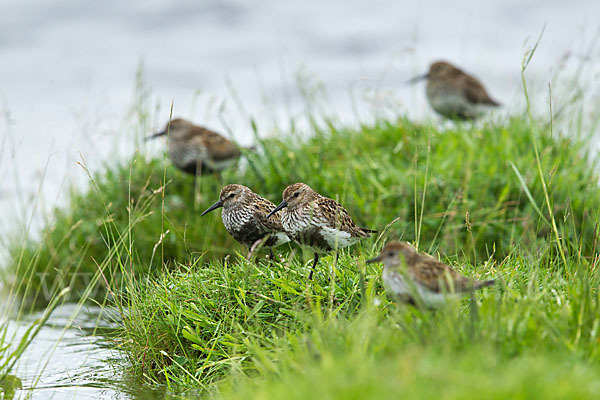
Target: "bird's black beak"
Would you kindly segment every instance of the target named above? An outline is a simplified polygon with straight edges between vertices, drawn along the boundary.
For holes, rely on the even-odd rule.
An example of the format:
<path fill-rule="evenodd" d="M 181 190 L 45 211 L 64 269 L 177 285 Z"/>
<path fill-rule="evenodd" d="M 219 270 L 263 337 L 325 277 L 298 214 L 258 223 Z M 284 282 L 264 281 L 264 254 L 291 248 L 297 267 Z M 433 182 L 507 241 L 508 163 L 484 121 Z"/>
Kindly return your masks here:
<path fill-rule="evenodd" d="M 287 202 L 284 199 L 280 204 L 267 215 L 267 219 L 268 218 L 274 214 L 278 211 L 288 206 Z"/>
<path fill-rule="evenodd" d="M 202 213 L 201 216 L 203 216 L 208 213 L 214 210 L 223 206 L 223 202 L 220 200 L 218 201 Z"/>
<path fill-rule="evenodd" d="M 407 83 L 405 84 L 411 85 L 419 82 L 423 80 L 425 80 L 429 78 L 429 74 L 428 73 L 426 74 L 414 77 L 405 82 Z"/>
<path fill-rule="evenodd" d="M 163 136 L 167 134 L 167 130 L 166 129 L 149 136 L 145 137 L 144 140 L 147 141 L 152 140 L 159 137 Z"/>
<path fill-rule="evenodd" d="M 366 260 L 366 263 L 369 264 L 374 263 L 381 262 L 382 258 L 382 257 L 380 254 L 379 256 Z"/>

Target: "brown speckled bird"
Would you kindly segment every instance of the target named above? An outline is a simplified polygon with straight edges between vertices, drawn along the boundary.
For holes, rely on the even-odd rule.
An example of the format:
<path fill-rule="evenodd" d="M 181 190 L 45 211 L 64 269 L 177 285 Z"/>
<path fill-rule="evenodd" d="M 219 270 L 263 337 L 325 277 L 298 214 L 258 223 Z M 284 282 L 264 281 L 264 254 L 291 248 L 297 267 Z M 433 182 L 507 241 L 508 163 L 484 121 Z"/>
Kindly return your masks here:
<path fill-rule="evenodd" d="M 382 274 L 383 281 L 387 291 L 392 294 L 402 302 L 408 303 L 416 306 L 422 304 L 427 307 L 434 308 L 441 305 L 450 297 L 457 297 L 462 293 L 476 290 L 494 284 L 494 280 L 479 281 L 465 277 L 444 263 L 426 254 L 420 254 L 406 242 L 390 242 L 384 247 L 379 256 L 366 261 L 368 263 L 381 262 L 385 265 Z"/>
<path fill-rule="evenodd" d="M 264 240 L 262 247 L 275 247 L 290 241 L 283 228 L 279 216 L 272 218 L 267 218 L 267 214 L 275 207 L 273 203 L 260 196 L 247 187 L 239 184 L 231 184 L 222 188 L 219 200 L 201 214 L 203 216 L 209 212 L 222 207 L 222 220 L 225 227 L 235 240 L 253 250 L 254 246 Z"/>
<path fill-rule="evenodd" d="M 269 213 L 268 217 L 283 209 L 281 217 L 281 221 L 286 233 L 291 239 L 304 246 L 310 247 L 314 252 L 314 260 L 309 277 L 310 280 L 319 258 L 319 253 L 335 250 L 337 260 L 339 248 L 350 246 L 364 238 L 370 237 L 370 233 L 375 233 L 375 231 L 357 226 L 343 206 L 332 199 L 323 196 L 313 190 L 307 185 L 303 183 L 296 183 L 287 187 L 283 192 L 283 201 Z"/>
<path fill-rule="evenodd" d="M 427 99 L 431 107 L 439 114 L 447 118 L 454 119 L 469 120 L 474 119 L 482 115 L 485 111 L 491 107 L 496 107 L 501 104 L 491 98 L 482 84 L 477 79 L 458 68 L 445 61 L 439 61 L 432 63 L 427 74 L 413 78 L 409 82 L 414 83 L 423 79 L 427 79 L 426 90 Z"/>
<path fill-rule="evenodd" d="M 186 173 L 198 175 L 220 171 L 234 164 L 239 157 L 241 153 L 237 145 L 218 133 L 194 124 L 189 121 L 180 118 L 176 118 L 167 123 L 163 130 L 147 138 L 151 139 L 168 135 L 168 151 L 169 157 L 175 166 Z"/>

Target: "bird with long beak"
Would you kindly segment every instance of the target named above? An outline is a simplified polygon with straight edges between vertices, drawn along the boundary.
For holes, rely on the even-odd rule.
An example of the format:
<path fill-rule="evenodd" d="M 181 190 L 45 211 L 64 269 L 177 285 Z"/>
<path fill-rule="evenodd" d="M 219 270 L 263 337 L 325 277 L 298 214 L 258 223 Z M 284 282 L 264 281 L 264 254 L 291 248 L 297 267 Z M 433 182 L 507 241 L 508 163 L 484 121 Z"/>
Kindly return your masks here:
<path fill-rule="evenodd" d="M 435 112 L 449 119 L 472 120 L 484 114 L 489 108 L 501 105 L 491 98 L 480 81 L 449 63 L 444 61 L 438 61 L 431 64 L 427 74 L 412 78 L 407 83 L 413 84 L 422 80 L 426 80 L 426 94 L 428 102 Z"/>
<path fill-rule="evenodd" d="M 319 259 L 319 254 L 325 252 L 336 250 L 336 263 L 338 256 L 338 249 L 352 245 L 362 239 L 370 237 L 370 233 L 376 233 L 376 231 L 360 227 L 355 224 L 347 211 L 342 205 L 331 199 L 323 196 L 316 192 L 304 183 L 296 183 L 287 187 L 283 192 L 283 201 L 266 216 L 272 216 L 281 210 L 281 223 L 288 236 L 301 245 L 311 248 L 314 253 L 314 261 L 308 279 L 312 278 L 313 272 Z"/>
<path fill-rule="evenodd" d="M 170 120 L 162 130 L 145 139 L 149 140 L 168 136 L 168 154 L 170 159 L 177 168 L 189 174 L 198 175 L 215 172 L 219 172 L 235 163 L 239 157 L 241 153 L 237 145 L 218 133 L 180 118 Z"/>
<path fill-rule="evenodd" d="M 279 217 L 270 218 L 266 216 L 275 206 L 272 202 L 260 196 L 247 187 L 239 184 L 231 184 L 222 188 L 218 201 L 201 214 L 202 216 L 216 209 L 223 208 L 221 215 L 224 226 L 234 239 L 251 250 L 258 244 L 267 248 L 275 247 L 290 241 L 283 228 Z"/>
<path fill-rule="evenodd" d="M 458 297 L 464 293 L 495 284 L 495 280 L 486 280 L 482 281 L 468 278 L 462 275 L 444 263 L 426 254 L 421 254 L 406 242 L 389 242 L 377 257 L 367 260 L 367 263 L 383 262 L 384 266 L 382 274 L 383 282 L 387 292 L 402 302 L 417 306 L 423 305 L 429 308 L 435 308 L 445 303 L 449 298 Z"/>

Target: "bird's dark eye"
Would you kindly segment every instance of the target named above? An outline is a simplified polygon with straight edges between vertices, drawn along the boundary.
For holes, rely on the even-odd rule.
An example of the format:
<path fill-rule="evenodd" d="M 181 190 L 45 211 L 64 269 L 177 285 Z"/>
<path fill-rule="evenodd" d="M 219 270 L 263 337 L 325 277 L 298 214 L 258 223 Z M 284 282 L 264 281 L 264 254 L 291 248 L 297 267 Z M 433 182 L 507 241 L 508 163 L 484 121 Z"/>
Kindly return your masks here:
<path fill-rule="evenodd" d="M 388 251 L 388 256 L 393 257 L 395 254 L 395 252 L 391 251 L 389 253 Z"/>
<path fill-rule="evenodd" d="M 232 194 L 228 195 L 228 198 L 232 198 L 235 197 L 235 193 L 230 193 Z"/>
<path fill-rule="evenodd" d="M 300 193 L 299 192 L 295 192 L 297 193 L 294 193 L 293 197 L 296 198 L 298 197 Z"/>

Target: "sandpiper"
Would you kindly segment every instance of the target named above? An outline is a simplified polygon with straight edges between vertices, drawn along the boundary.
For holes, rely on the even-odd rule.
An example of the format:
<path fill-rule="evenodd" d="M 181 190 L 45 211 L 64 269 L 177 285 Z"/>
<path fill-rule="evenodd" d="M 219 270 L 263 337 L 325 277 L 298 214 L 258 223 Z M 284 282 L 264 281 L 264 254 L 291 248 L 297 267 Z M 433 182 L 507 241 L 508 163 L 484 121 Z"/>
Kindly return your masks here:
<path fill-rule="evenodd" d="M 312 278 L 313 272 L 319 258 L 319 253 L 335 250 L 337 260 L 339 248 L 350 246 L 364 238 L 370 237 L 370 233 L 375 233 L 376 231 L 359 227 L 354 223 L 346 209 L 334 200 L 325 197 L 316 192 L 304 183 L 296 183 L 287 187 L 283 192 L 283 201 L 266 216 L 270 217 L 283 208 L 281 222 L 285 231 L 289 237 L 300 244 L 311 248 L 314 252 L 314 261 L 308 279 Z"/>
<path fill-rule="evenodd" d="M 222 221 L 227 231 L 240 243 L 248 247 L 251 253 L 258 244 L 264 247 L 275 247 L 290 241 L 283 228 L 280 218 L 268 218 L 267 214 L 275 207 L 273 203 L 255 193 L 247 187 L 239 184 L 231 184 L 222 188 L 218 201 L 201 214 L 203 216 L 209 212 L 222 207 Z"/>
<path fill-rule="evenodd" d="M 151 139 L 168 135 L 168 151 L 169 157 L 176 167 L 185 172 L 196 175 L 221 171 L 234 163 L 239 157 L 241 153 L 237 145 L 218 133 L 180 118 L 176 118 L 167 123 L 163 130 L 147 138 Z"/>
<path fill-rule="evenodd" d="M 431 309 L 441 305 L 450 297 L 458 297 L 462 293 L 476 290 L 494 284 L 494 280 L 479 281 L 465 277 L 444 263 L 426 254 L 421 254 L 406 242 L 391 242 L 386 245 L 378 256 L 367 261 L 367 263 L 381 262 L 385 265 L 382 274 L 383 281 L 387 291 L 392 294 L 402 302 L 416 306 L 422 304 Z"/>
<path fill-rule="evenodd" d="M 500 104 L 491 98 L 482 84 L 477 79 L 458 68 L 445 61 L 439 61 L 432 63 L 427 74 L 413 78 L 407 82 L 412 83 L 427 79 L 426 92 L 427 99 L 431 107 L 439 114 L 447 118 L 454 119 L 469 120 L 474 119 L 480 116 L 485 112 L 487 108 L 499 106 Z"/>

